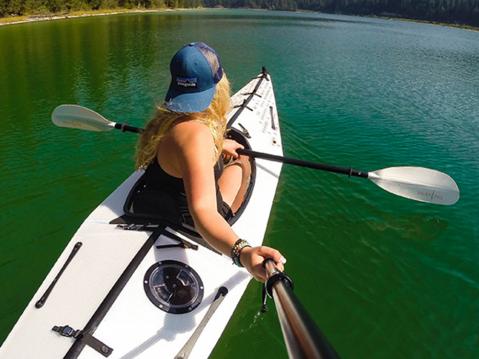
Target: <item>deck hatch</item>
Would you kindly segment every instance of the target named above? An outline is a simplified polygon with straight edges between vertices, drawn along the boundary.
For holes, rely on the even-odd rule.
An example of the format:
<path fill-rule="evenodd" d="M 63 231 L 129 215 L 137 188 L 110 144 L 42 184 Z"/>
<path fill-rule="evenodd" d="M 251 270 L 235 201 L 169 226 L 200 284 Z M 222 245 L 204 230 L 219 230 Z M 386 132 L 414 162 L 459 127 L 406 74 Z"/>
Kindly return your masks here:
<path fill-rule="evenodd" d="M 188 313 L 195 309 L 201 303 L 204 293 L 204 288 L 202 280 L 196 271 L 186 264 L 178 261 L 170 260 L 166 260 L 153 264 L 147 271 L 144 278 L 144 285 L 145 293 L 153 304 L 165 312 L 176 314 Z"/>

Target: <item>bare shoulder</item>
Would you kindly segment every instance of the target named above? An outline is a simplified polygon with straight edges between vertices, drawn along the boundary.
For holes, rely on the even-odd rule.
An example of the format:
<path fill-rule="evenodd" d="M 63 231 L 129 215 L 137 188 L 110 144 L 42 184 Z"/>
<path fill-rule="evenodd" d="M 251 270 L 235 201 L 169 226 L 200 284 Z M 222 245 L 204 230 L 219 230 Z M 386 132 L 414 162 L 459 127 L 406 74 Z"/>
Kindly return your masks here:
<path fill-rule="evenodd" d="M 179 150 L 190 152 L 188 151 L 206 150 L 214 149 L 214 141 L 210 129 L 204 124 L 198 121 L 192 120 L 185 120 L 187 121 L 182 121 L 176 124 L 171 128 L 170 133 L 171 138 Z"/>
<path fill-rule="evenodd" d="M 192 119 L 187 119 L 174 124 L 170 131 L 172 135 L 177 136 L 192 135 L 196 134 L 211 135 L 208 127 L 204 124 L 199 121 Z"/>
<path fill-rule="evenodd" d="M 206 125 L 194 120 L 185 120 L 175 124 L 169 131 L 159 144 L 157 151 L 157 160 L 160 166 L 169 174 L 176 177 L 183 178 L 189 174 L 188 169 L 198 164 L 206 166 L 210 166 L 214 159 L 214 143 L 209 129 Z"/>

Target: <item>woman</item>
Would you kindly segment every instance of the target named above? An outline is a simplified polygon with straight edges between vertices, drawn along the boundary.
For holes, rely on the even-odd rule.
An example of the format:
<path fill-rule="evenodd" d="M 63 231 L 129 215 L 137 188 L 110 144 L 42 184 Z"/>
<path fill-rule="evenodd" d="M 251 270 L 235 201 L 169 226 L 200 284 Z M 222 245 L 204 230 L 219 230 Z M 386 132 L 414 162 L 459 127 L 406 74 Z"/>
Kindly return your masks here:
<path fill-rule="evenodd" d="M 265 272 L 262 264 L 265 258 L 272 258 L 282 271 L 285 260 L 277 250 L 265 246 L 252 248 L 247 242 L 236 235 L 226 220 L 234 214 L 245 191 L 245 177 L 249 177 L 248 170 L 249 161 L 239 157 L 236 151 L 243 146 L 232 140 L 224 139 L 226 128 L 226 116 L 230 108 L 230 85 L 215 51 L 204 43 L 191 43 L 179 50 L 172 59 L 170 66 L 172 80 L 163 106 L 158 109 L 155 116 L 148 124 L 139 141 L 137 153 L 137 167 L 146 168 L 145 177 L 145 184 L 133 204 L 135 211 L 146 212 L 156 207 L 156 212 L 162 212 L 171 219 L 192 224 L 208 243 L 224 254 L 232 257 L 234 263 L 245 267 L 257 280 L 265 281 Z M 223 169 L 223 158 L 230 160 L 231 164 Z"/>

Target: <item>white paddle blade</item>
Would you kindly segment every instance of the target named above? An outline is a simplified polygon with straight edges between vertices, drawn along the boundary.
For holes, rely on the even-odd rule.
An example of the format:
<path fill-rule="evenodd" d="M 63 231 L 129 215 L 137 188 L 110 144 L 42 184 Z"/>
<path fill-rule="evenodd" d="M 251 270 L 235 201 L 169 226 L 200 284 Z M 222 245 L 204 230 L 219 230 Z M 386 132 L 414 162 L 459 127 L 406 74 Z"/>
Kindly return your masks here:
<path fill-rule="evenodd" d="M 368 173 L 368 178 L 384 190 L 406 198 L 423 202 L 445 205 L 452 205 L 458 201 L 460 194 L 458 186 L 452 178 L 448 175 L 439 171 L 421 167 L 413 167 L 406 166 L 402 167 L 395 167 L 387 168 Z"/>
<path fill-rule="evenodd" d="M 67 104 L 56 107 L 52 114 L 52 122 L 59 127 L 63 127 L 79 129 L 98 132 L 103 131 L 111 131 L 114 127 L 115 123 L 108 120 L 96 112 L 84 107 L 77 105 L 70 105 Z"/>

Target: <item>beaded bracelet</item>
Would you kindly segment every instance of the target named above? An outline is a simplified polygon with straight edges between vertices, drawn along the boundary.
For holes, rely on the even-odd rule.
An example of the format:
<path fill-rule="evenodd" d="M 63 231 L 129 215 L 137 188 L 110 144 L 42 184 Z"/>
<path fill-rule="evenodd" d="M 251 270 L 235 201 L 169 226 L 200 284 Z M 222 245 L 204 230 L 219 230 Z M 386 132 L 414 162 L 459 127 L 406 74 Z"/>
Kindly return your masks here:
<path fill-rule="evenodd" d="M 244 267 L 240 261 L 240 255 L 242 250 L 246 247 L 251 247 L 251 246 L 247 241 L 242 239 L 238 239 L 233 246 L 231 252 L 231 257 L 233 261 L 233 265 L 234 264 L 240 267 Z"/>

